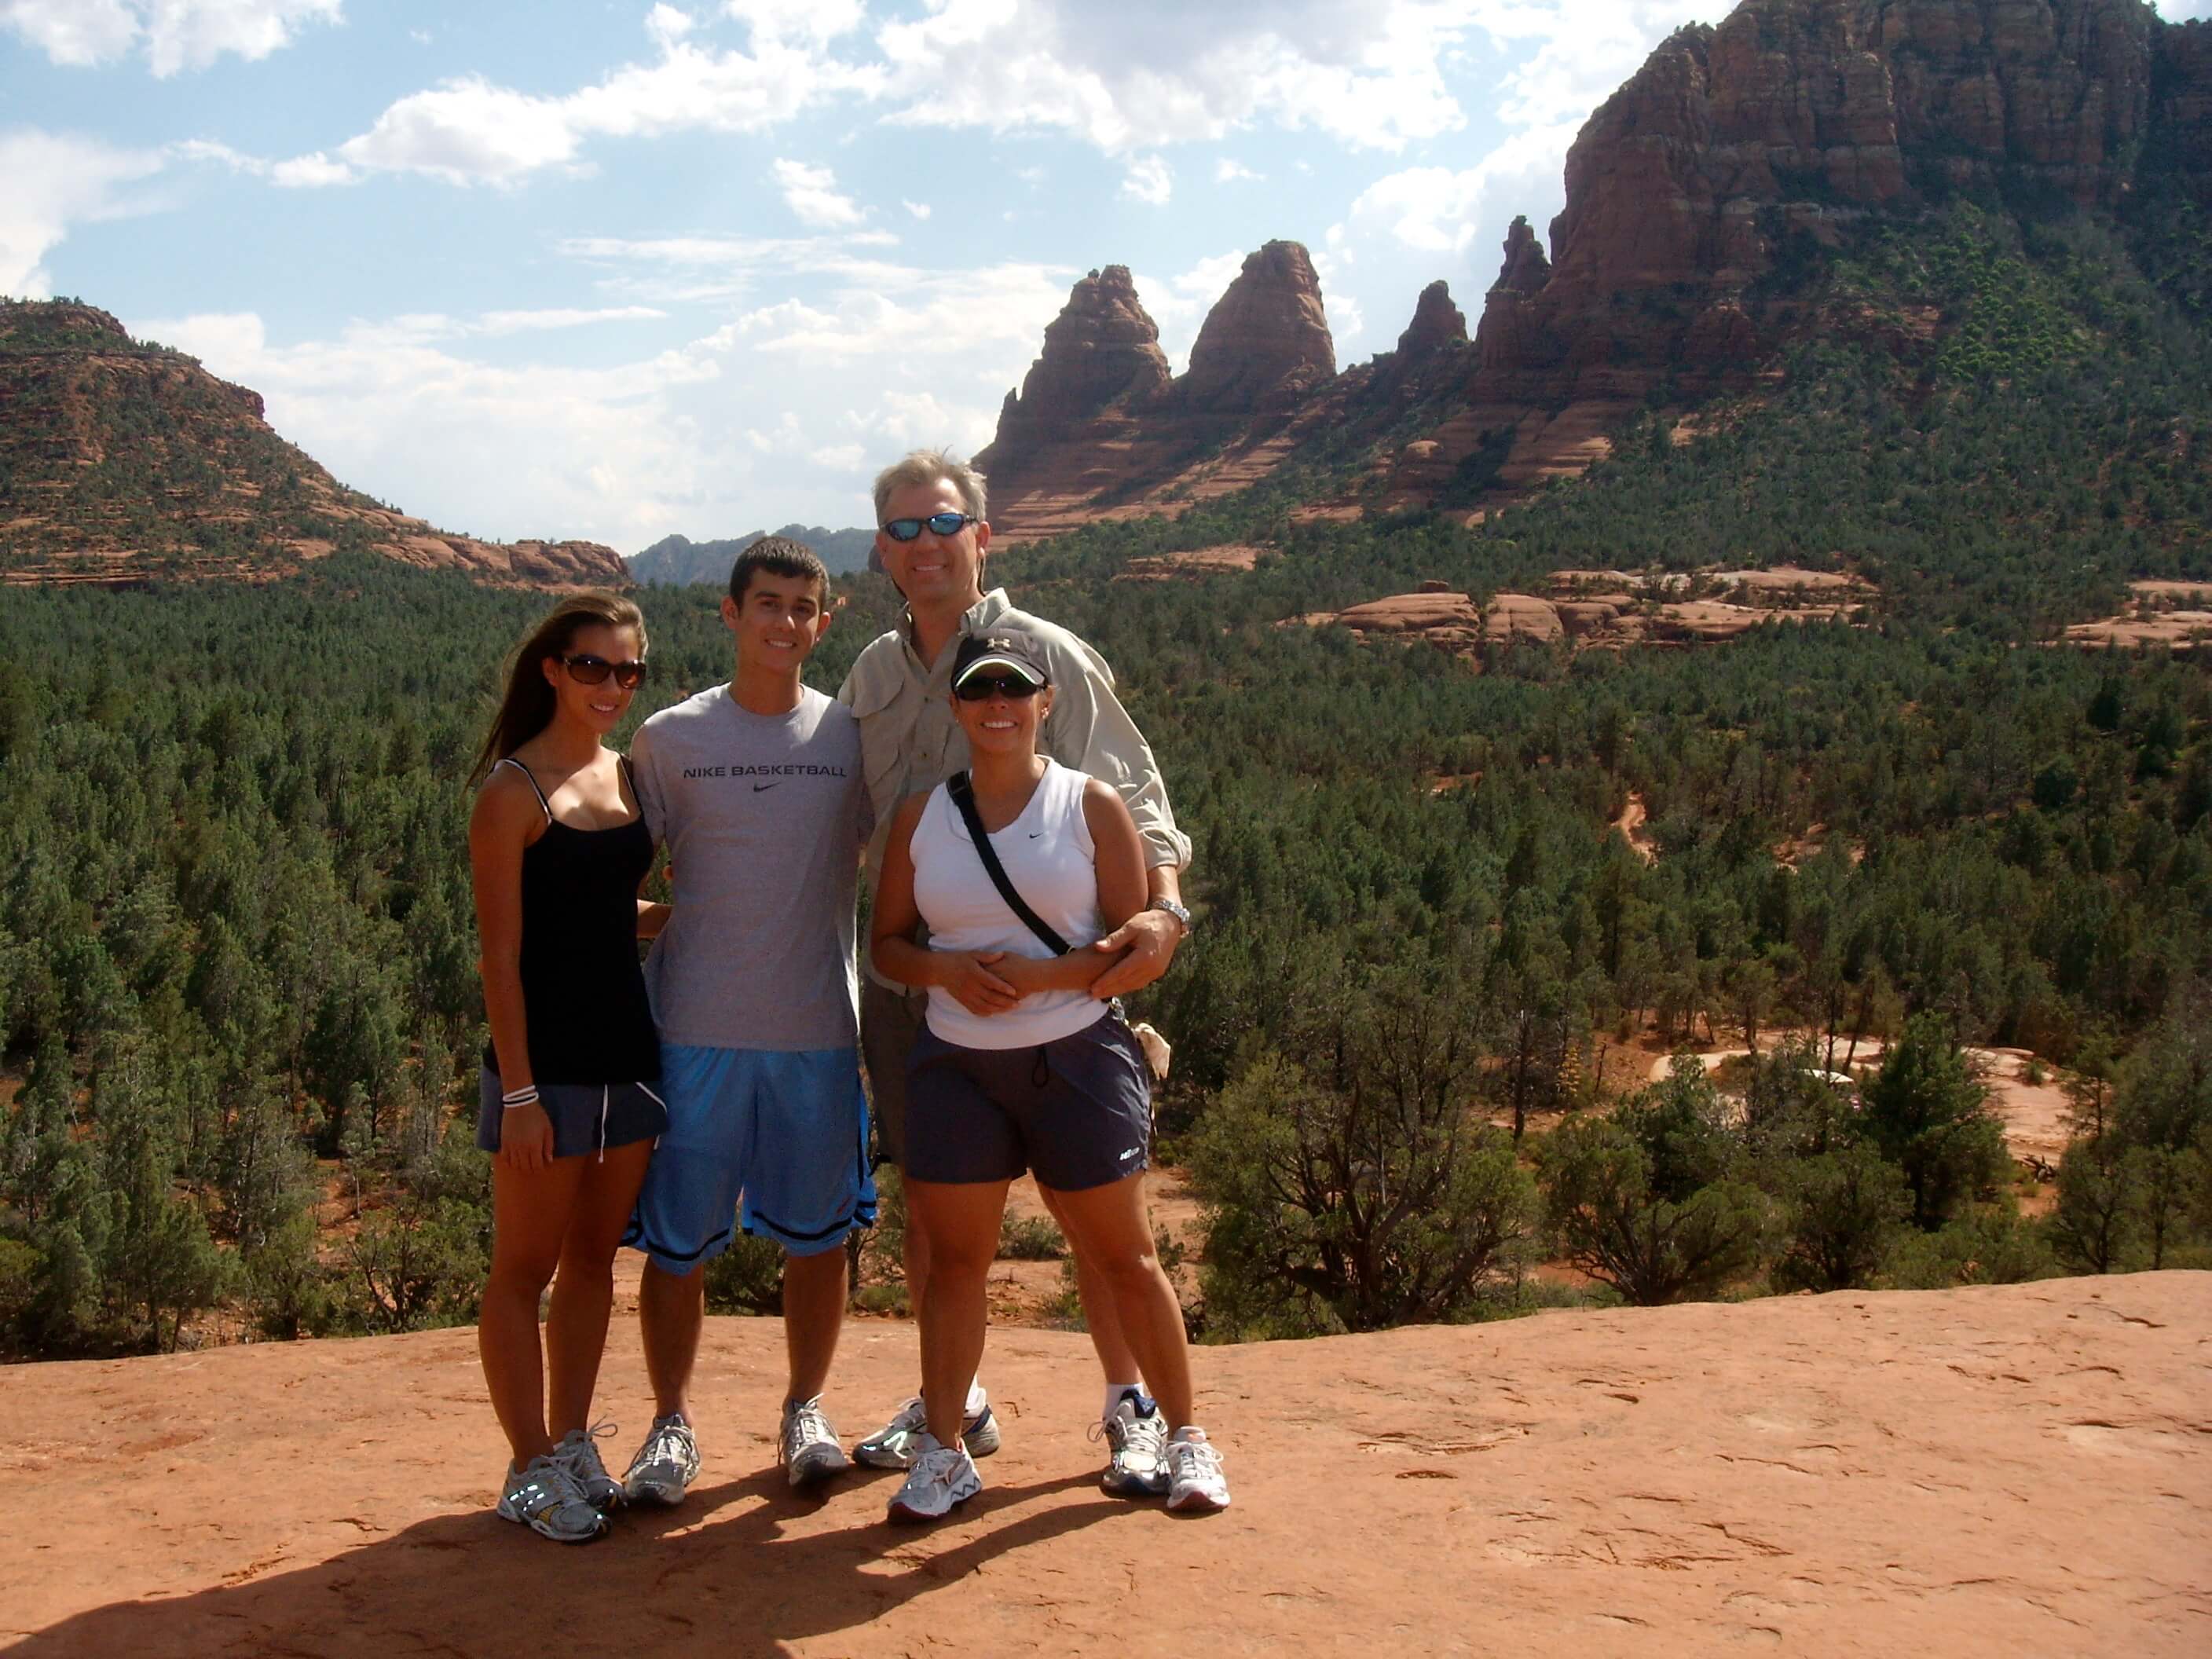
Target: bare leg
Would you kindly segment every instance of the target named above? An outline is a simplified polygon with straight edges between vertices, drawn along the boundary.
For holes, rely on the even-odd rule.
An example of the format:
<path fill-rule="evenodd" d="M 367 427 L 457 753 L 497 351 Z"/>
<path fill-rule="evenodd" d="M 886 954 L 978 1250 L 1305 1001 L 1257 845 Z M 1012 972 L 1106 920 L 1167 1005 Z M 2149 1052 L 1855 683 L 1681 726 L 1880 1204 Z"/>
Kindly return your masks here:
<path fill-rule="evenodd" d="M 648 1140 L 608 1150 L 605 1163 L 579 1158 L 586 1166 L 563 1245 L 544 1334 L 549 1377 L 548 1428 L 556 1441 L 573 1430 L 586 1427 L 605 1346 L 612 1299 L 611 1262 L 627 1225 L 653 1147 Z"/>
<path fill-rule="evenodd" d="M 1103 1373 L 1103 1380 L 1109 1384 L 1139 1380 L 1144 1376 L 1122 1331 L 1118 1305 L 1098 1266 L 1077 1239 L 1062 1211 L 1060 1196 L 1050 1188 L 1039 1188 L 1045 1206 L 1069 1239 L 1075 1263 L 1079 1292 L 1088 1332 Z"/>
<path fill-rule="evenodd" d="M 689 1389 L 701 1336 L 704 1313 L 704 1263 L 684 1275 L 672 1274 L 648 1260 L 644 1272 L 640 1295 L 641 1329 L 648 1376 L 654 1392 L 656 1417 L 681 1414 L 687 1423 L 692 1420 L 689 1405 Z"/>
<path fill-rule="evenodd" d="M 1102 1187 L 1057 1194 L 1057 1209 L 1079 1253 L 1087 1249 L 1119 1311 L 1123 1333 L 1172 1432 L 1192 1423 L 1193 1397 L 1187 1339 L 1178 1298 L 1158 1259 L 1148 1224 L 1140 1174 Z"/>
<path fill-rule="evenodd" d="M 1008 1182 L 947 1184 L 908 1182 L 909 1237 L 918 1229 L 929 1233 L 930 1293 L 921 1311 L 923 1392 L 931 1433 L 945 1446 L 958 1444 L 963 1424 L 967 1391 L 981 1359 L 987 1321 L 986 1287 L 989 1267 L 994 1258 Z"/>
<path fill-rule="evenodd" d="M 786 1255 L 782 1278 L 783 1310 L 788 1365 L 788 1400 L 802 1401 L 817 1397 L 823 1391 L 842 1328 L 848 1294 L 846 1251 L 842 1242 L 830 1249 L 811 1255 Z"/>
<path fill-rule="evenodd" d="M 518 1468 L 553 1449 L 545 1419 L 543 1362 L 538 1332 L 538 1299 L 557 1266 L 583 1175 L 582 1160 L 565 1158 L 536 1170 L 517 1170 L 495 1160 L 492 1165 L 495 1217 L 493 1262 L 482 1301 L 478 1328 L 479 1351 L 492 1403 Z"/>
<path fill-rule="evenodd" d="M 930 1268 L 930 1253 L 928 1241 L 921 1227 L 914 1221 L 911 1198 L 909 1194 L 908 1224 L 904 1236 L 904 1268 L 910 1311 L 918 1322 L 921 1318 L 925 1292 Z"/>

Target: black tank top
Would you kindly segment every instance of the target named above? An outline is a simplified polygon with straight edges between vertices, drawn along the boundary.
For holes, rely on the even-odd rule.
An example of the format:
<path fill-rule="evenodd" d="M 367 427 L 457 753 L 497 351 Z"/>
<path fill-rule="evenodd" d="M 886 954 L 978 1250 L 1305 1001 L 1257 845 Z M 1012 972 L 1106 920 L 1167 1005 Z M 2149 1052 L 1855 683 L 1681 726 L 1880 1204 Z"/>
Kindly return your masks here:
<path fill-rule="evenodd" d="M 641 815 L 625 825 L 594 831 L 577 830 L 554 818 L 544 793 L 526 767 L 511 758 L 501 762 L 524 773 L 545 810 L 548 827 L 522 855 L 520 970 L 532 1080 L 538 1084 L 611 1084 L 659 1080 L 659 1051 L 637 950 L 636 904 L 639 885 L 652 866 L 654 842 Z M 635 783 L 625 757 L 619 763 L 635 801 Z M 497 1073 L 496 1053 L 488 1042 L 483 1064 Z"/>

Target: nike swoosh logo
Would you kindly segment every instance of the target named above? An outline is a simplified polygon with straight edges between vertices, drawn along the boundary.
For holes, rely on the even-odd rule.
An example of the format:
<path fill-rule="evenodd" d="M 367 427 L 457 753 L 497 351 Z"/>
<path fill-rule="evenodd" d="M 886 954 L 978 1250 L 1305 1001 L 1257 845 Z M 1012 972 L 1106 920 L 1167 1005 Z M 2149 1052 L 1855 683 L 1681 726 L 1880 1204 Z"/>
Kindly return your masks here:
<path fill-rule="evenodd" d="M 778 787 L 779 783 L 769 783 L 766 784 L 756 784 L 751 787 L 754 793 L 758 793 Z"/>
<path fill-rule="evenodd" d="M 1028 836 L 1029 839 L 1036 839 L 1041 838 L 1043 832 L 1030 832 Z"/>

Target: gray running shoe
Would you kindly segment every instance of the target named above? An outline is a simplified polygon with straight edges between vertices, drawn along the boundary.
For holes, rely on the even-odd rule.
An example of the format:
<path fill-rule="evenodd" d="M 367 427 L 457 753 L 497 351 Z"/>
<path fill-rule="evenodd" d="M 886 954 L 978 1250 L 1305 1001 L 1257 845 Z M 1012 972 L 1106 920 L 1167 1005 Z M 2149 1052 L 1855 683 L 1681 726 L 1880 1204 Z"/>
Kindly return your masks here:
<path fill-rule="evenodd" d="M 1167 1443 L 1167 1460 L 1170 1482 L 1166 1507 L 1171 1510 L 1200 1513 L 1225 1510 L 1231 1504 L 1218 1452 L 1212 1446 L 1202 1429 L 1186 1427 Z"/>
<path fill-rule="evenodd" d="M 927 1414 L 921 1397 L 916 1395 L 904 1402 L 884 1429 L 856 1443 L 853 1456 L 861 1463 L 877 1468 L 905 1469 L 914 1465 L 916 1443 L 927 1431 Z M 971 1458 L 988 1456 L 1000 1448 L 1000 1434 L 988 1400 L 963 1424 L 963 1442 Z"/>
<path fill-rule="evenodd" d="M 551 1455 L 568 1471 L 592 1507 L 605 1512 L 619 1506 L 624 1497 L 624 1486 L 608 1473 L 597 1449 L 596 1441 L 618 1432 L 613 1422 L 603 1422 L 586 1429 L 573 1430 L 559 1442 Z"/>
<path fill-rule="evenodd" d="M 1139 1396 L 1133 1391 L 1125 1391 L 1112 1413 L 1091 1429 L 1091 1438 L 1104 1437 L 1109 1445 L 1109 1463 L 1101 1478 L 1101 1487 L 1109 1494 L 1132 1498 L 1165 1495 L 1170 1482 L 1167 1456 L 1168 1426 L 1156 1407 L 1140 1414 Z"/>
<path fill-rule="evenodd" d="M 495 1510 L 501 1518 L 525 1525 L 545 1538 L 565 1543 L 585 1543 L 604 1536 L 610 1528 L 606 1517 L 588 1501 L 564 1465 L 552 1455 L 538 1456 L 520 1470 L 510 1465 Z"/>
<path fill-rule="evenodd" d="M 817 1398 L 786 1404 L 780 1431 L 779 1461 L 786 1468 L 790 1486 L 796 1488 L 822 1481 L 849 1469 L 853 1463 L 842 1449 Z"/>
<path fill-rule="evenodd" d="M 680 1504 L 700 1470 L 700 1457 L 691 1428 L 681 1415 L 674 1414 L 655 1419 L 647 1437 L 629 1465 L 623 1485 L 629 1502 L 651 1502 L 672 1507 Z"/>
<path fill-rule="evenodd" d="M 981 1483 L 970 1454 L 960 1449 L 944 1447 L 924 1429 L 915 1439 L 913 1464 L 900 1489 L 889 1504 L 888 1516 L 893 1522 L 928 1522 L 940 1519 L 981 1491 Z"/>

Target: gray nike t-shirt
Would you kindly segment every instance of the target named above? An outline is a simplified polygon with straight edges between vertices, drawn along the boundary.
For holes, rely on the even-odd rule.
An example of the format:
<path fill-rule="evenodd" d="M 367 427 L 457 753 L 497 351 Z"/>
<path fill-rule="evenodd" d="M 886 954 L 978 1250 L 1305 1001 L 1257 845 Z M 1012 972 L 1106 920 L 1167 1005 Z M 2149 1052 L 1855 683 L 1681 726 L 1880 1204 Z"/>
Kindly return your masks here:
<path fill-rule="evenodd" d="M 873 827 L 860 767 L 858 723 L 848 709 L 818 691 L 802 687 L 799 705 L 787 715 L 763 716 L 744 711 L 722 685 L 701 693 L 648 719 L 633 743 L 632 760 L 645 818 L 656 838 L 668 848 L 674 874 L 674 912 L 646 962 L 647 981 L 663 1041 L 684 1045 L 790 1051 L 845 1048 L 857 1043 L 855 907 L 859 854 Z"/>

